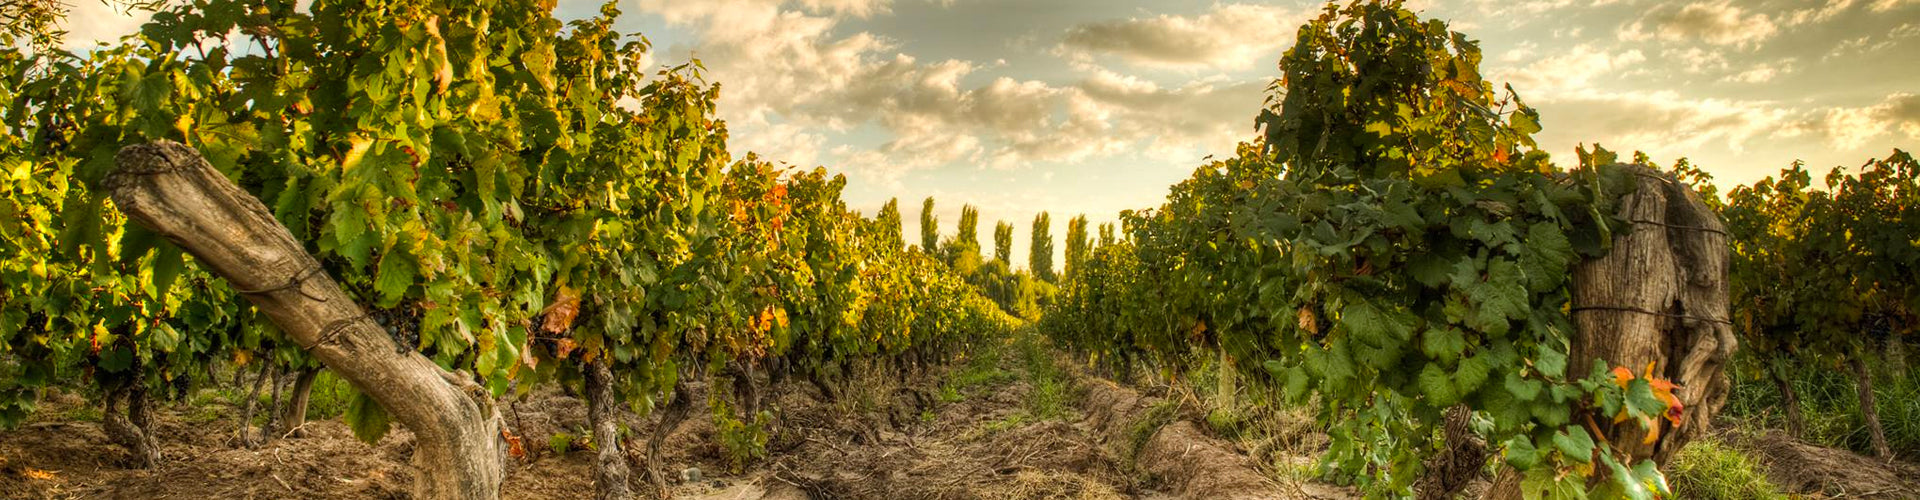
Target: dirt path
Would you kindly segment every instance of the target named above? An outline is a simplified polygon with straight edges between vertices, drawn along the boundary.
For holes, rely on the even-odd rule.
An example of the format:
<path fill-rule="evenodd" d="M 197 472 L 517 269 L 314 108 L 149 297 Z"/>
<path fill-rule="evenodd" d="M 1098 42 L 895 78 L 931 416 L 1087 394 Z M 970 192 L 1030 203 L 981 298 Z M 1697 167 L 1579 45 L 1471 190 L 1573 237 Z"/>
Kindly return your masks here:
<path fill-rule="evenodd" d="M 1145 406 L 1122 410 L 1097 404 L 1121 395 L 1136 404 L 1149 404 L 1129 390 L 1062 373 L 1008 345 L 1007 354 L 967 361 L 911 389 L 885 382 L 859 384 L 842 402 L 823 402 L 804 383 L 781 389 L 774 402 L 784 418 L 768 446 L 769 455 L 738 473 L 731 473 L 704 409 L 668 439 L 662 462 L 676 497 L 705 499 L 800 498 L 886 499 L 1143 498 L 1213 498 L 1222 491 L 1247 493 L 1236 498 L 1311 498 L 1278 492 L 1223 443 L 1206 438 L 1190 423 L 1165 427 L 1142 447 L 1129 434 Z M 0 434 L 0 499 L 156 498 L 315 499 L 407 498 L 412 438 L 397 428 L 376 446 L 363 445 L 338 419 L 309 422 L 308 437 L 277 439 L 255 450 L 234 446 L 237 410 L 215 397 L 197 403 L 161 405 L 157 418 L 165 460 L 155 471 L 128 470 L 124 451 L 109 443 L 81 397 L 60 394 L 45 402 L 36 422 Z M 591 462 L 584 442 L 566 437 L 583 435 L 584 409 L 577 400 L 549 390 L 506 407 L 507 420 L 525 440 L 528 458 L 513 465 L 502 493 L 509 500 L 577 497 L 591 490 Z M 651 422 L 632 417 L 631 429 L 651 429 Z"/>
<path fill-rule="evenodd" d="M 1314 482 L 1274 480 L 1232 443 L 1209 436 L 1204 427 L 1174 405 L 1103 380 L 1068 373 L 1010 345 L 999 354 L 965 361 L 908 389 L 883 376 L 858 384 L 839 402 L 820 401 L 812 387 L 801 383 L 780 389 L 771 404 L 782 410 L 764 457 L 738 473 L 730 470 L 705 407 L 667 440 L 661 463 L 676 498 L 705 500 L 930 499 L 1357 499 L 1350 491 Z M 338 419 L 309 422 L 307 437 L 279 439 L 254 450 L 235 446 L 237 409 L 215 397 L 197 403 L 162 405 L 157 417 L 164 459 L 158 470 L 128 470 L 125 452 L 108 442 L 86 400 L 72 395 L 56 395 L 43 402 L 37 421 L 0 434 L 0 500 L 108 498 L 203 499 L 403 499 L 411 479 L 411 437 L 398 428 L 375 447 L 360 443 Z M 591 492 L 591 458 L 582 440 L 586 414 L 580 402 L 555 390 L 541 392 L 507 407 L 507 420 L 525 440 L 527 458 L 513 464 L 502 492 L 505 499 L 579 498 Z M 1834 467 L 1794 468 L 1795 474 L 1773 478 L 1790 489 L 1844 496 L 1882 495 L 1920 484 L 1920 470 L 1873 467 L 1860 457 L 1770 437 L 1744 444 L 1771 458 L 1769 465 L 1818 463 Z M 652 422 L 630 415 L 629 428 L 650 430 Z"/>

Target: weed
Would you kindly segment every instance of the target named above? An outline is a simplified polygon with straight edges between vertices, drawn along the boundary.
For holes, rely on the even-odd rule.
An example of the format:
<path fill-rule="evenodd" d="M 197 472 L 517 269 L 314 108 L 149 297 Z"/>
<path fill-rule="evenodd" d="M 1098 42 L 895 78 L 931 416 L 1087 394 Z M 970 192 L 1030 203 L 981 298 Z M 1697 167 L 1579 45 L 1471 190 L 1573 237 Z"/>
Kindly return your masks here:
<path fill-rule="evenodd" d="M 1870 440 L 1861 415 L 1855 380 L 1850 371 L 1824 360 L 1798 360 L 1787 367 L 1787 377 L 1795 388 L 1806 425 L 1802 439 L 1820 445 L 1871 453 Z M 1920 452 L 1920 367 L 1870 358 L 1867 363 L 1874 374 L 1874 389 L 1879 416 L 1890 447 L 1898 454 L 1910 456 Z M 1731 377 L 1735 379 L 1735 389 L 1722 414 L 1777 429 L 1786 428 L 1782 397 L 1771 378 L 1765 375 L 1763 362 L 1754 356 L 1737 356 Z"/>
<path fill-rule="evenodd" d="M 1787 499 L 1758 469 L 1755 460 L 1712 437 L 1692 442 L 1678 454 L 1669 468 L 1668 477 L 1677 498 L 1708 500 L 1736 499 L 1749 500 Z"/>
<path fill-rule="evenodd" d="M 103 411 L 101 407 L 90 404 L 73 407 L 62 413 L 61 418 L 68 421 L 89 422 L 100 422 L 103 417 Z"/>
<path fill-rule="evenodd" d="M 1162 427 L 1175 420 L 1178 413 L 1178 404 L 1170 400 L 1162 400 L 1151 406 L 1145 411 L 1128 427 L 1126 446 L 1121 452 L 1122 457 L 1130 463 L 1136 458 L 1139 451 L 1143 449 L 1155 433 Z"/>

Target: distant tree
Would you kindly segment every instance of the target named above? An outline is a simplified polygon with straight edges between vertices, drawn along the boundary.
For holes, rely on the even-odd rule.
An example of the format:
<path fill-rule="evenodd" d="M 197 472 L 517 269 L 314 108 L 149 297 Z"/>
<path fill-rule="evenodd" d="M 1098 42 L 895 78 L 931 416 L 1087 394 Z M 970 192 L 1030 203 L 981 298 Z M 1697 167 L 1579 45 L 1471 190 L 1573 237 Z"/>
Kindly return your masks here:
<path fill-rule="evenodd" d="M 1111 245 L 1115 242 L 1115 227 L 1113 223 L 1104 223 L 1099 225 L 1099 246 L 1103 247 Z"/>
<path fill-rule="evenodd" d="M 902 223 L 902 218 L 898 208 L 898 199 L 894 198 L 889 200 L 880 210 L 876 219 L 882 228 L 883 235 L 881 240 L 890 243 L 891 250 L 897 250 L 904 246 Z"/>
<path fill-rule="evenodd" d="M 1050 231 L 1050 214 L 1041 211 L 1036 217 L 1032 225 L 1029 261 L 1029 270 L 1037 278 L 1052 284 L 1058 280 L 1053 269 L 1053 243 Z"/>
<path fill-rule="evenodd" d="M 921 246 L 923 251 L 932 254 L 938 250 L 939 235 L 937 218 L 933 214 L 935 203 L 934 198 L 930 196 L 923 201 L 923 210 L 921 216 Z"/>
<path fill-rule="evenodd" d="M 956 236 L 956 243 L 963 247 L 969 247 L 978 252 L 980 245 L 977 237 L 978 217 L 978 209 L 970 205 L 963 205 L 960 217 L 958 232 Z"/>
<path fill-rule="evenodd" d="M 997 222 L 994 234 L 994 259 L 1010 266 L 1011 264 L 1010 258 L 1011 254 L 1012 235 L 1014 227 L 1010 224 L 1003 221 Z"/>
<path fill-rule="evenodd" d="M 1087 218 L 1082 215 L 1070 219 L 1065 244 L 1065 276 L 1069 279 L 1076 275 L 1080 267 L 1084 264 L 1089 252 L 1089 240 L 1087 230 Z"/>

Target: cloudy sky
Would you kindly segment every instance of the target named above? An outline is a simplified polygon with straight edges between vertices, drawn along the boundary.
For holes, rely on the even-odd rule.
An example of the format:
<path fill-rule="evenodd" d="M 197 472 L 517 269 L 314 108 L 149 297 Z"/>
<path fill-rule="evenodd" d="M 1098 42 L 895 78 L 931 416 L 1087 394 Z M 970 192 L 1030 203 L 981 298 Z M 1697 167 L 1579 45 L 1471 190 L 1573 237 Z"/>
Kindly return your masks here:
<path fill-rule="evenodd" d="M 1313 1 L 1047 0 L 621 0 L 623 30 L 647 34 L 662 65 L 699 58 L 722 87 L 721 115 L 730 122 L 732 149 L 804 166 L 822 165 L 849 176 L 848 202 L 870 214 L 889 198 L 900 197 L 913 235 L 920 198 L 936 196 L 943 228 L 950 233 L 962 202 L 981 207 L 983 238 L 997 219 L 1016 223 L 1016 255 L 1024 255 L 1028 222 L 1037 211 L 1052 211 L 1057 238 L 1071 213 L 1109 221 L 1121 209 L 1151 206 L 1209 155 L 1229 155 L 1237 142 L 1248 139 L 1279 55 L 1321 4 Z M 1820 170 L 1920 146 L 1920 0 L 1783 0 L 1692 2 L 1657 0 L 1416 1 L 1413 8 L 1481 41 L 1489 77 L 1508 82 L 1543 113 L 1542 147 L 1566 159 L 1580 142 L 1647 152 L 1663 164 L 1686 156 L 1727 184 L 1751 182 L 1799 159 Z M 134 30 L 140 21 L 76 0 L 69 44 L 86 45 Z M 560 0 L 560 17 L 583 17 L 597 11 L 598 0 Z"/>

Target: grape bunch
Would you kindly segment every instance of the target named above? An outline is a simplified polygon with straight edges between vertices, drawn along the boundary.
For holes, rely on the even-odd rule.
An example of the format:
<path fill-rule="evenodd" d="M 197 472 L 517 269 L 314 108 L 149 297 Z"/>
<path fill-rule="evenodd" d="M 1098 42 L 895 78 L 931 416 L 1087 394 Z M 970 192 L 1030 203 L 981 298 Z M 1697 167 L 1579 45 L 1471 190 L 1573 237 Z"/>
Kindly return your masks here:
<path fill-rule="evenodd" d="M 420 345 L 419 316 L 416 309 L 406 304 L 401 304 L 391 308 L 370 308 L 368 315 L 384 329 L 395 342 L 398 353 L 406 353 L 418 349 Z"/>
<path fill-rule="evenodd" d="M 1892 338 L 1893 315 L 1884 313 L 1869 313 L 1864 319 L 1866 333 L 1870 339 L 1877 341 L 1886 341 Z"/>

